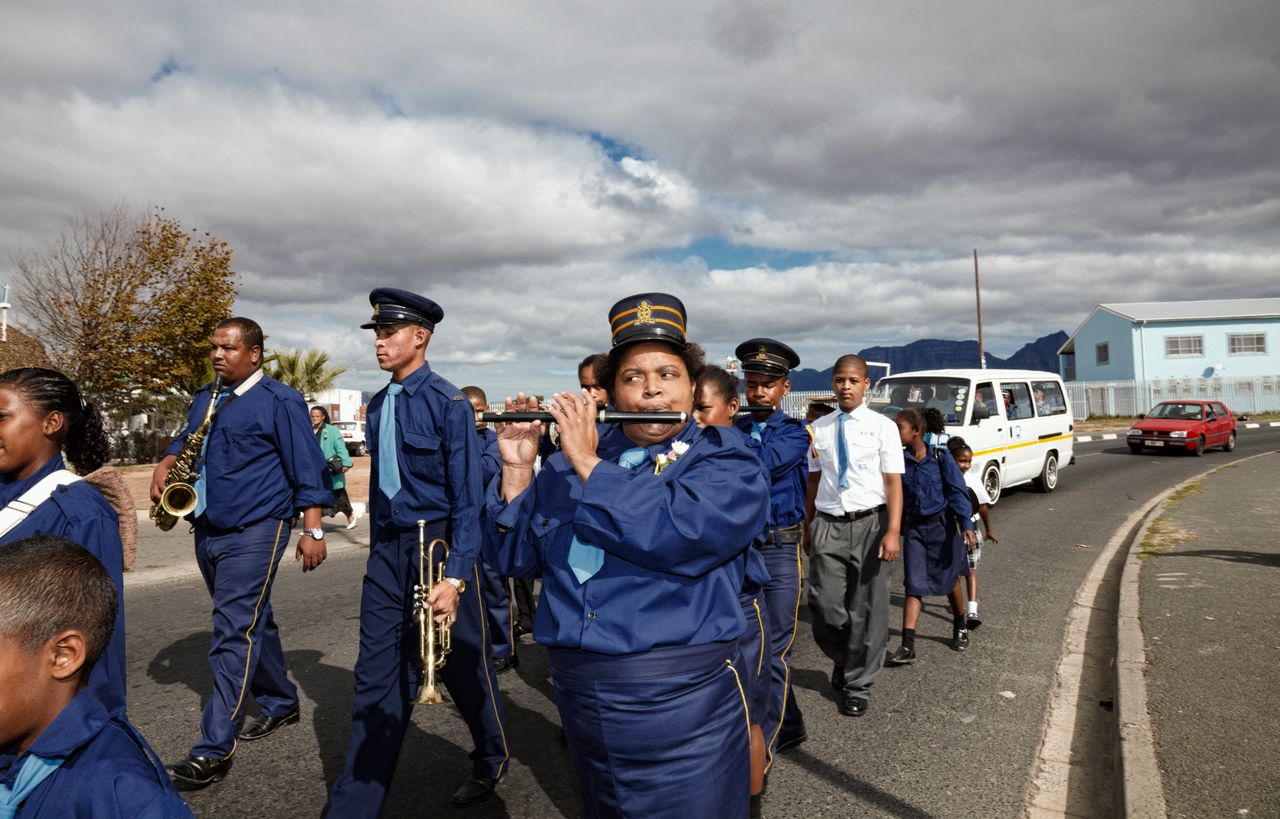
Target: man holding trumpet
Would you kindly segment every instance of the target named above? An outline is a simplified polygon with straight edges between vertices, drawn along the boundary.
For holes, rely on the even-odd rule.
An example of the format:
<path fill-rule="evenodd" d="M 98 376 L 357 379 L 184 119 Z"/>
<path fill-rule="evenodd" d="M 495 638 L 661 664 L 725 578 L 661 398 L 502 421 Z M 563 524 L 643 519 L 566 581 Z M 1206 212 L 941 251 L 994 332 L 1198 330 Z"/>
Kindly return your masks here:
<path fill-rule="evenodd" d="M 505 771 L 508 756 L 502 706 L 491 658 L 476 570 L 481 492 L 480 453 L 473 408 L 460 391 L 429 368 L 424 352 L 444 311 L 427 297 L 394 288 L 378 288 L 369 293 L 374 316 L 362 328 L 375 330 L 375 350 L 380 368 L 392 374 L 392 381 L 369 402 L 366 428 L 371 430 L 370 551 L 361 597 L 359 656 L 356 663 L 352 726 L 345 766 L 330 794 L 328 815 L 342 818 L 379 815 L 424 672 L 414 601 L 414 587 L 420 582 L 419 545 L 441 539 L 450 545 L 440 581 L 422 592 L 436 622 L 451 628 L 451 649 L 439 676 L 473 734 L 472 775 L 453 795 L 453 802 L 464 805 L 487 797 Z M 431 548 L 426 560 L 439 563 L 443 550 Z"/>
<path fill-rule="evenodd" d="M 745 627 L 738 599 L 749 547 L 768 511 L 768 477 L 740 436 L 690 421 L 695 380 L 702 367 L 702 350 L 685 339 L 685 307 L 672 295 L 648 292 L 622 300 L 609 312 L 613 346 L 603 373 L 618 413 L 662 413 L 652 419 L 600 416 L 593 398 L 569 392 L 557 394 L 547 412 L 559 427 L 561 448 L 532 476 L 542 422 L 512 418 L 498 430 L 504 472 L 486 493 L 485 555 L 504 575 L 542 578 L 543 593 L 534 621 L 534 636 L 548 651 L 556 698 L 586 817 L 657 816 L 746 816 L 748 805 L 748 725 L 737 663 L 737 642 Z M 522 395 L 506 404 L 512 413 L 537 409 Z"/>

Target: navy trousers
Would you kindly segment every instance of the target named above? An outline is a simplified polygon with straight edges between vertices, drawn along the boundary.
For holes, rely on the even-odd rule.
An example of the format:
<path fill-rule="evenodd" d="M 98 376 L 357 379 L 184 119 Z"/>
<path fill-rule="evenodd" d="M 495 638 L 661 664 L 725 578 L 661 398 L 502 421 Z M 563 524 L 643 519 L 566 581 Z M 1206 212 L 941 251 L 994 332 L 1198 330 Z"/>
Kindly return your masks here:
<path fill-rule="evenodd" d="M 805 725 L 791 686 L 789 657 L 795 636 L 802 588 L 800 544 L 766 543 L 761 550 L 771 578 L 764 588 L 764 599 L 768 612 L 772 670 L 769 708 L 761 724 L 767 747 L 766 771 L 771 764 L 773 752 L 777 744 L 805 734 Z M 775 529 L 765 533 L 767 538 Z"/>
<path fill-rule="evenodd" d="M 769 620 L 765 605 L 763 588 L 759 588 L 754 591 L 740 591 L 739 599 L 747 629 L 738 642 L 742 664 L 739 670 L 747 696 L 750 724 L 763 726 L 763 722 L 768 712 L 772 684 L 771 643 L 769 639 Z"/>
<path fill-rule="evenodd" d="M 590 819 L 613 817 L 747 817 L 749 797 L 749 729 L 744 692 L 736 665 L 737 641 L 728 642 L 666 648 L 630 655 L 606 655 L 574 649 L 549 649 L 552 678 L 571 760 L 581 792 L 584 816 Z"/>
<path fill-rule="evenodd" d="M 345 767 L 331 790 L 328 815 L 335 817 L 377 817 L 390 784 L 422 677 L 417 621 L 412 612 L 412 589 L 418 580 L 418 530 L 400 532 L 380 528 L 377 540 L 371 546 L 361 599 L 360 646 L 356 664 L 352 724 Z M 508 755 L 504 726 L 505 718 L 489 648 L 489 634 L 481 599 L 479 571 L 474 571 L 461 598 L 451 634 L 451 649 L 439 676 L 470 729 L 475 748 L 470 755 L 474 776 L 497 779 L 505 772 Z M 426 541 L 445 535 L 444 521 L 427 526 Z M 437 546 L 435 561 L 440 562 L 443 553 Z"/>
<path fill-rule="evenodd" d="M 218 530 L 197 525 L 195 535 L 197 563 L 213 601 L 212 621 L 213 631 L 209 655 L 214 690 L 204 707 L 201 719 L 202 738 L 190 753 L 217 760 L 231 756 L 235 748 L 235 735 L 250 699 L 256 702 L 263 715 L 281 717 L 298 709 L 297 689 L 287 677 L 285 660 L 270 602 L 270 594 L 279 564 L 290 543 L 290 526 L 285 520 L 266 520 L 238 530 Z"/>
<path fill-rule="evenodd" d="M 490 651 L 493 659 L 511 659 L 515 654 L 515 638 L 512 621 L 512 601 L 508 589 L 506 579 L 483 563 L 478 561 L 481 591 L 486 611 L 488 629 L 491 638 Z"/>

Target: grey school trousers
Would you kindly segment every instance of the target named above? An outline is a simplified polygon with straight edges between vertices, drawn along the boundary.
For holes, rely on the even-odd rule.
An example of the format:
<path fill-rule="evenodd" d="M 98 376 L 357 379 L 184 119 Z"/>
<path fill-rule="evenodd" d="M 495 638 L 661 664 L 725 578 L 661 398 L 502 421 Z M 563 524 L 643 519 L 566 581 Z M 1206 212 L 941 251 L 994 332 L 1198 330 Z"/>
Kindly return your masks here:
<path fill-rule="evenodd" d="M 865 697 L 883 665 L 887 641 L 890 598 L 888 583 L 890 572 L 878 556 L 880 542 L 887 528 L 888 512 L 882 508 L 878 513 L 856 520 L 842 522 L 818 511 L 810 525 L 811 554 L 810 559 L 809 606 L 812 614 L 814 638 L 818 646 L 844 673 L 844 694 Z"/>

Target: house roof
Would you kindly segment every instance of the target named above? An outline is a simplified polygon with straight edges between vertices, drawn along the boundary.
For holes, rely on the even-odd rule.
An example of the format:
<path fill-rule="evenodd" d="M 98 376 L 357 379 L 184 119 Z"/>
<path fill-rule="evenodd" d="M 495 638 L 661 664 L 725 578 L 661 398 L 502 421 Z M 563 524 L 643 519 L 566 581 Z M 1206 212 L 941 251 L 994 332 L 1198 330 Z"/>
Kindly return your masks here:
<path fill-rule="evenodd" d="M 1256 299 L 1239 299 L 1098 304 L 1090 313 L 1058 351 L 1059 355 L 1074 354 L 1074 342 L 1076 336 L 1098 310 L 1104 310 L 1132 322 L 1141 323 L 1180 321 L 1222 320 L 1244 318 L 1280 318 L 1280 298 L 1260 298 Z"/>

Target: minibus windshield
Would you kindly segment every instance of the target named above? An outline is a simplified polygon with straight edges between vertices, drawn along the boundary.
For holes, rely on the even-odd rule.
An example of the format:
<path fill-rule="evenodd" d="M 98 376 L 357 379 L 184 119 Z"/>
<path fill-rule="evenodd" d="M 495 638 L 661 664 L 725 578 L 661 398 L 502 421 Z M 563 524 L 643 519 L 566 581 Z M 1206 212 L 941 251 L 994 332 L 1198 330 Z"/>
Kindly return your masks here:
<path fill-rule="evenodd" d="M 958 424 L 969 398 L 970 382 L 963 378 L 928 376 L 890 376 L 879 381 L 867 396 L 867 406 L 893 419 L 902 409 L 911 408 L 923 409 L 933 407 L 941 412 L 947 424 Z"/>

